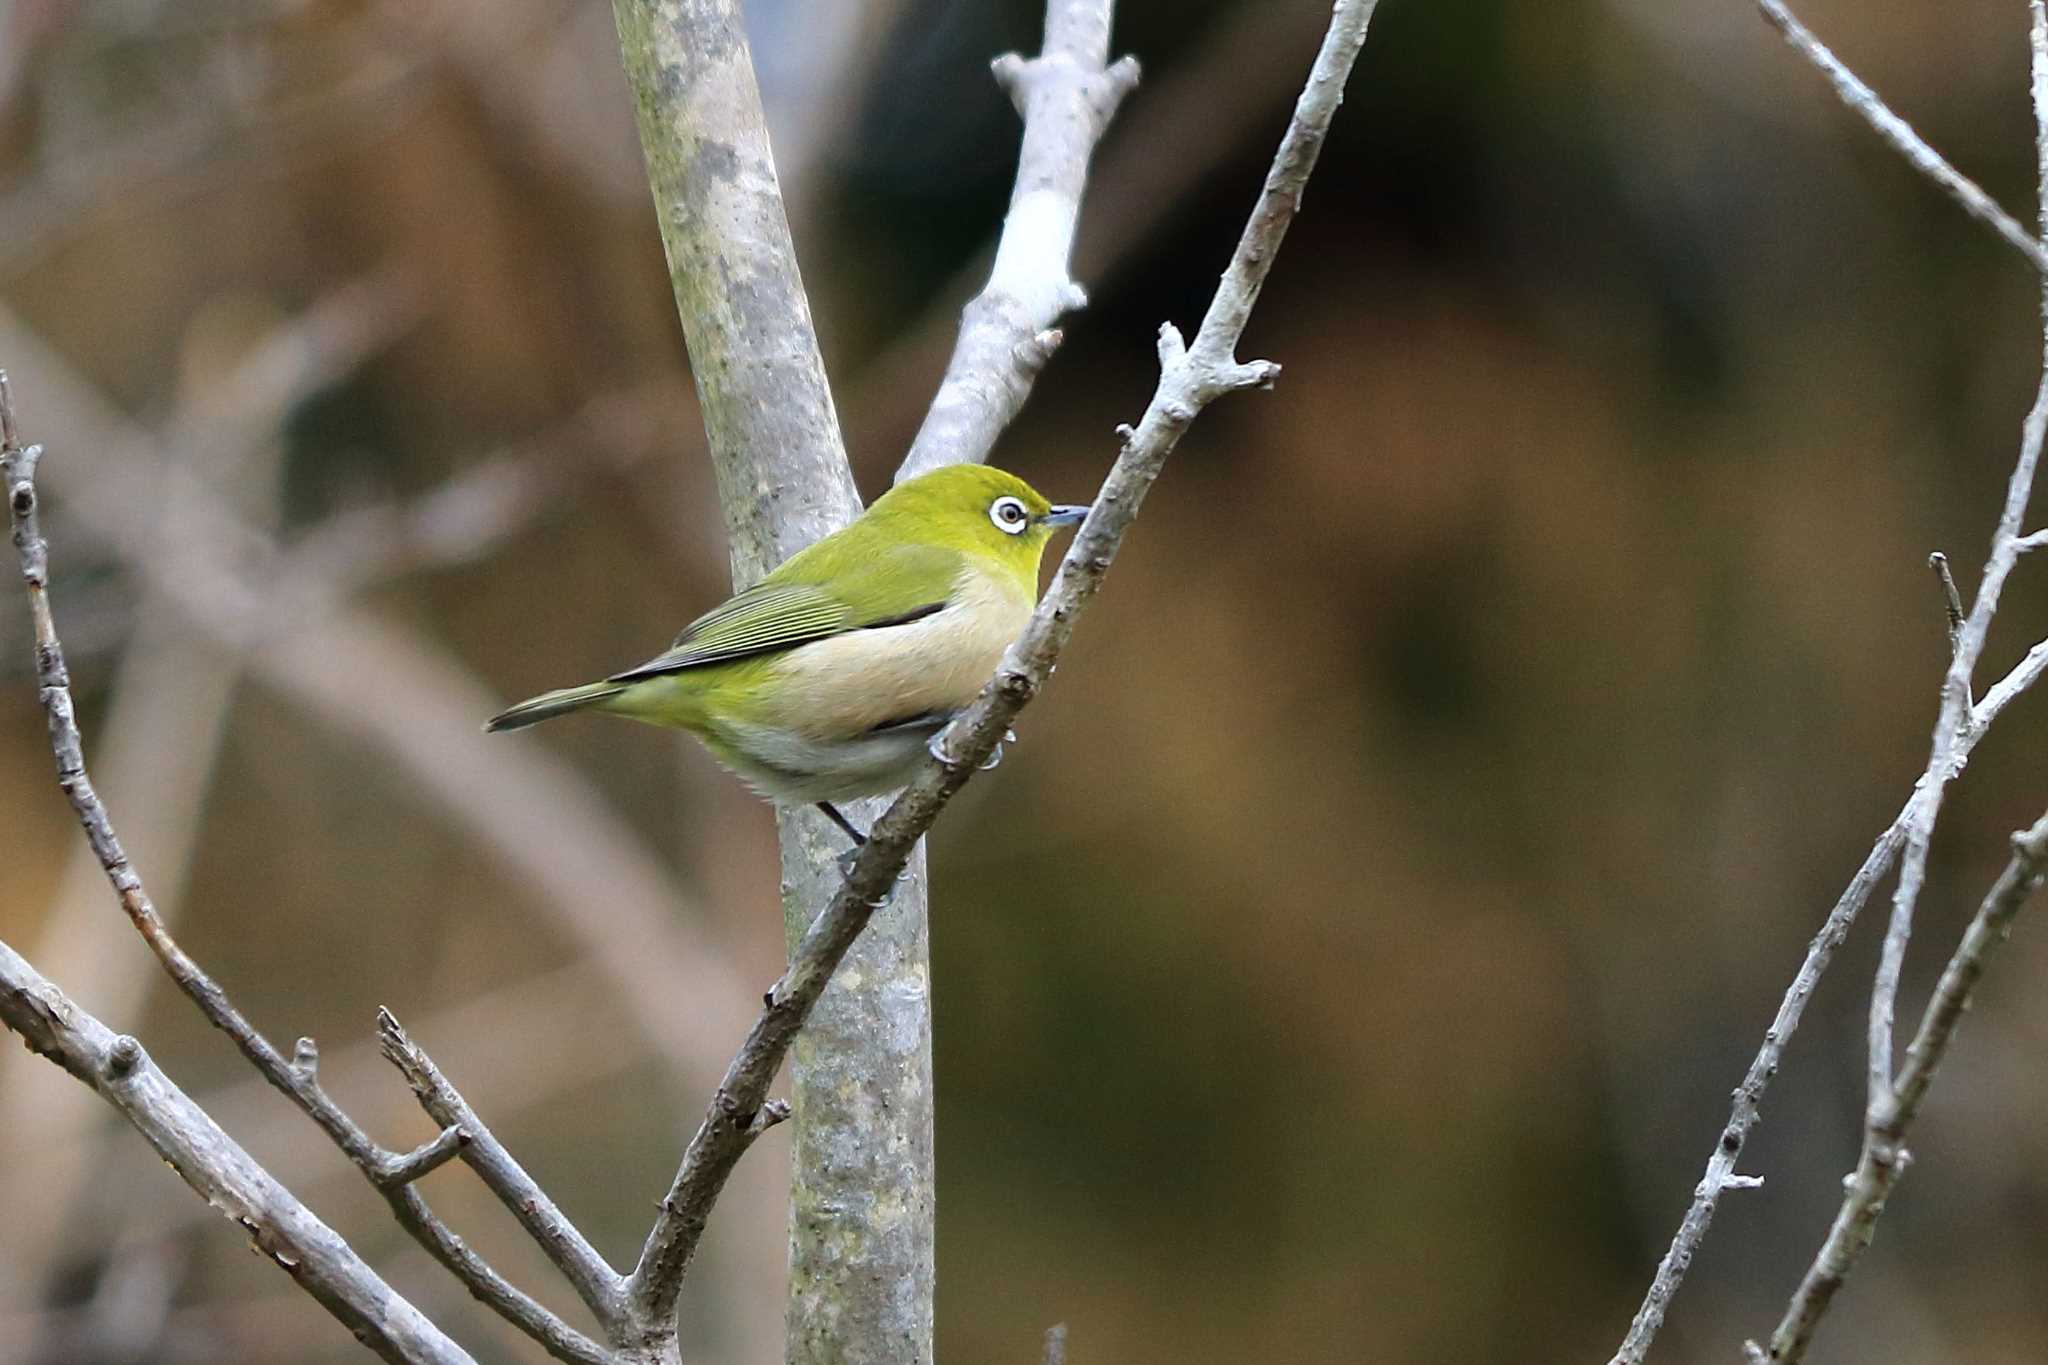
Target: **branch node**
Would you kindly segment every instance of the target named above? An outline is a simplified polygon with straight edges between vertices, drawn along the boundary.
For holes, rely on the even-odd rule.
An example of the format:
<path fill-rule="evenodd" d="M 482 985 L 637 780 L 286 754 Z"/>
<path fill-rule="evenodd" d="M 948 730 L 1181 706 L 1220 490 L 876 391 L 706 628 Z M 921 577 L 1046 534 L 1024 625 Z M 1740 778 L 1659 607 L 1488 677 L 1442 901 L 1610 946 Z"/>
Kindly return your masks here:
<path fill-rule="evenodd" d="M 757 1136 L 789 1119 L 792 1113 L 791 1104 L 787 1100 L 775 1099 L 767 1102 L 757 1111 L 745 1128 L 750 1136 Z"/>
<path fill-rule="evenodd" d="M 104 1074 L 107 1080 L 117 1082 L 124 1080 L 134 1073 L 144 1059 L 144 1052 L 138 1041 L 130 1035 L 123 1034 L 114 1040 L 107 1054 L 104 1066 Z"/>
<path fill-rule="evenodd" d="M 1243 363 L 1234 363 L 1222 368 L 1219 374 L 1219 379 L 1226 390 L 1257 388 L 1269 391 L 1273 389 L 1282 370 L 1278 363 L 1265 360 L 1257 360 Z"/>
<path fill-rule="evenodd" d="M 1028 86 L 1025 78 L 1030 63 L 1017 52 L 1009 52 L 992 59 L 990 70 L 996 82 L 1009 97 L 1020 116 L 1025 113 L 1028 100 Z"/>
<path fill-rule="evenodd" d="M 381 1189 L 392 1190 L 415 1182 L 455 1157 L 472 1140 L 461 1127 L 452 1125 L 443 1129 L 436 1137 L 407 1153 L 381 1153 L 370 1172 L 373 1182 Z"/>
<path fill-rule="evenodd" d="M 1038 332 L 1018 343 L 1012 352 L 1017 369 L 1026 381 L 1034 379 L 1050 360 L 1064 340 L 1063 330 L 1056 328 L 1049 328 Z"/>
<path fill-rule="evenodd" d="M 1170 320 L 1162 323 L 1159 327 L 1157 349 L 1162 371 L 1171 371 L 1185 360 L 1187 352 L 1186 343 L 1180 331 Z"/>
<path fill-rule="evenodd" d="M 309 1084 L 317 1081 L 320 1057 L 316 1041 L 311 1036 L 302 1036 L 296 1042 L 290 1065 L 293 1073 Z"/>
<path fill-rule="evenodd" d="M 1112 112 L 1122 99 L 1138 87 L 1142 80 L 1142 65 L 1134 55 L 1126 54 L 1108 67 L 1100 84 L 1104 89 L 1103 98 L 1107 100 L 1108 111 Z"/>

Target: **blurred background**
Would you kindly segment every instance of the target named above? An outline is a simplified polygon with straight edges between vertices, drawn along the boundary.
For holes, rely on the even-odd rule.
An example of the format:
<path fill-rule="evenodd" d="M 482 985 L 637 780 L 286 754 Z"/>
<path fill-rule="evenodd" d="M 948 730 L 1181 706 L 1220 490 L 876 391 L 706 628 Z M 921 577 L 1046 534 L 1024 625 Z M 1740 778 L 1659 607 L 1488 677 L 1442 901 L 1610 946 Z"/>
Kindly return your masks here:
<path fill-rule="evenodd" d="M 1010 760 L 949 812 L 933 839 L 942 1359 L 1027 1362 L 1061 1319 L 1078 1365 L 1283 1358 L 1303 1362 L 1604 1361 L 1621 1337 L 1804 944 L 1922 766 L 1946 647 L 1930 549 L 1973 586 L 2039 367 L 2038 286 L 2020 260 L 1882 149 L 1743 2 L 1388 0 L 1243 352 L 1284 362 L 1281 388 L 1217 405 L 1187 438 Z M 29 438 L 44 441 L 56 590 L 100 790 L 185 942 L 276 1040 L 315 1034 L 336 1095 L 394 1146 L 430 1132 L 370 1040 L 386 1003 L 609 1255 L 624 1262 L 781 953 L 771 818 L 686 741 L 602 720 L 486 739 L 476 725 L 505 701 L 641 659 L 727 588 L 725 549 L 607 7 L 557 0 L 0 0 L 0 352 Z M 928 399 L 1007 200 L 1018 129 L 986 61 L 1039 40 L 1034 0 L 757 0 L 749 15 L 802 261 L 862 488 L 882 490 Z M 1328 16 L 1320 0 L 1126 0 L 1114 44 L 1147 71 L 1097 158 L 1075 268 L 1094 296 L 997 457 L 1058 499 L 1087 498 L 1152 389 L 1156 324 L 1199 319 Z M 355 1361 L 358 1349 L 69 1079 L 12 1046 L 0 1050 L 0 1362 Z M 1937 1086 L 1910 1175 L 1822 1336 L 1815 1361 L 2032 1362 L 2048 1358 L 2047 933 L 2023 920 Z M 171 992 L 113 906 L 53 785 L 19 593 L 0 590 L 0 936 L 158 1059 L 420 1304 L 490 1362 L 539 1359 L 407 1241 L 356 1173 Z M 1824 1231 L 1855 1153 L 1874 924 L 1863 924 L 1815 1001 L 1742 1163 L 1767 1185 L 1729 1196 L 1659 1345 L 1658 1362 L 1725 1361 L 1770 1326 Z M 1809 2 L 1801 15 L 1955 161 L 2031 220 L 2024 6 Z M 2040 696 L 1997 726 L 1945 813 L 1903 1002 L 1911 1016 L 2018 828 L 2048 805 Z M 692 1359 L 731 1365 L 779 1360 L 786 1134 L 743 1162 L 685 1302 Z M 569 1296 L 472 1177 L 449 1168 L 425 1192 L 512 1277 L 568 1312 Z M 2016 575 L 1986 663 L 1994 677 L 2048 629 L 2048 567 Z"/>

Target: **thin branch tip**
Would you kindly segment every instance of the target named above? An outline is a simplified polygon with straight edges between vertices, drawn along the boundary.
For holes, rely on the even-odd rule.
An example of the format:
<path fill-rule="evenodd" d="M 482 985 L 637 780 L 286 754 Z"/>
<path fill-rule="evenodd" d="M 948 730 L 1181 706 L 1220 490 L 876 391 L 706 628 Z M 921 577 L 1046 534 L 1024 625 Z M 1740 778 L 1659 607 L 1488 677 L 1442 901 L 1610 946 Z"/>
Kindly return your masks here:
<path fill-rule="evenodd" d="M 1927 564 L 1937 577 L 1943 592 L 1948 625 L 1948 632 L 1952 658 L 1961 648 L 1965 617 L 1962 601 L 1946 555 L 1939 551 L 1929 554 Z"/>
<path fill-rule="evenodd" d="M 768 1101 L 755 1114 L 747 1125 L 747 1130 L 752 1136 L 757 1136 L 788 1120 L 793 1112 L 790 1103 L 784 1100 L 777 1099 Z"/>
<path fill-rule="evenodd" d="M 991 74 L 999 86 L 1011 99 L 1019 114 L 1025 113 L 1024 78 L 1027 61 L 1021 54 L 1013 51 L 997 55 L 990 63 Z"/>
<path fill-rule="evenodd" d="M 1861 119 L 1916 170 L 1939 187 L 1970 216 L 1982 222 L 2023 255 L 2036 270 L 2048 275 L 2048 246 L 2004 210 L 1988 193 L 1948 162 L 1825 45 L 1779 0 L 1756 0 L 1761 14 L 1796 51 L 1825 76 L 1841 102 Z M 2036 104 L 2042 96 L 2037 72 Z"/>
<path fill-rule="evenodd" d="M 1158 330 L 1157 351 L 1162 369 L 1170 369 L 1179 365 L 1187 356 L 1187 347 L 1183 334 L 1172 321 L 1161 322 Z"/>

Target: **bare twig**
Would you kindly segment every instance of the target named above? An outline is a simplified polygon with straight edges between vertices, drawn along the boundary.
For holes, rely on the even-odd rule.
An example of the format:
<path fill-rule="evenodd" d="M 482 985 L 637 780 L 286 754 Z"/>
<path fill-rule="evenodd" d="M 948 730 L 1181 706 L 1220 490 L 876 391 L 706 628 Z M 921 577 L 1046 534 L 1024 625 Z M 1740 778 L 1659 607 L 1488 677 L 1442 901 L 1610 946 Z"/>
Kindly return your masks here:
<path fill-rule="evenodd" d="M 1948 163 L 1824 45 L 1778 0 L 1757 0 L 1762 14 L 1803 57 L 1825 74 L 1844 104 L 1868 123 L 1891 146 L 1916 169 L 1939 186 L 1971 216 L 1988 225 L 2041 272 L 2048 273 L 2048 248 L 1992 199 L 1990 195 Z"/>
<path fill-rule="evenodd" d="M 1928 562 L 1930 568 L 1936 575 L 1943 591 L 1951 655 L 1952 659 L 1959 647 L 1961 634 L 1965 621 L 1963 605 L 1946 555 L 1938 551 L 1930 554 Z"/>
<path fill-rule="evenodd" d="M 1905 810 L 1878 839 L 1816 934 L 1799 969 L 1783 997 L 1760 1048 L 1735 1091 L 1733 1105 L 1690 1204 L 1621 1345 L 1609 1365 L 1641 1365 L 1663 1323 L 1666 1312 L 1709 1229 L 1723 1190 L 1741 1187 L 1734 1171 L 1748 1134 L 1760 1119 L 1760 1104 L 1814 990 L 1857 917 L 1892 866 L 1904 841 Z"/>
<path fill-rule="evenodd" d="M 2043 323 L 2042 375 L 2034 402 L 2023 424 L 2020 450 L 2009 481 L 1991 548 L 1970 612 L 1958 630 L 1952 658 L 1946 672 L 1930 755 L 1908 823 L 1908 838 L 1871 1002 L 1868 1106 L 1873 1120 L 1892 1101 L 1892 1032 L 1896 997 L 1917 898 L 1924 880 L 1928 849 L 1946 784 L 1953 774 L 1953 750 L 1971 727 L 1974 670 L 1984 650 L 2005 582 L 2022 555 L 2022 529 L 2048 427 L 2048 278 L 2038 283 Z M 2037 150 L 2037 223 L 2048 232 L 2048 41 L 2039 0 L 2034 0 L 2030 47 Z"/>
<path fill-rule="evenodd" d="M 1045 1334 L 1042 1360 L 1044 1365 L 1066 1365 L 1066 1355 L 1068 1330 L 1066 1323 L 1059 1323 L 1048 1329 Z"/>
<path fill-rule="evenodd" d="M 42 447 L 0 450 L 15 544 L 27 590 L 35 638 L 39 690 L 48 721 L 59 781 L 122 908 L 171 978 L 214 1026 L 225 1032 L 260 1075 L 307 1114 L 386 1197 L 402 1225 L 485 1302 L 504 1311 L 508 1319 L 569 1361 L 601 1360 L 603 1351 L 531 1300 L 511 1290 L 435 1218 L 409 1182 L 446 1158 L 432 1145 L 411 1154 L 392 1153 L 375 1142 L 319 1086 L 315 1050 L 305 1041 L 288 1060 L 235 1007 L 223 989 L 177 944 L 129 860 L 87 772 L 61 641 L 57 633 L 47 591 L 48 547 L 41 533 L 35 477 Z M 12 430 L 11 395 L 0 375 L 0 430 Z M 450 1154 L 463 1144 L 460 1134 L 444 1137 Z"/>
<path fill-rule="evenodd" d="M 1946 967 L 1923 1016 L 1896 1084 L 1869 1123 L 1856 1170 L 1846 1181 L 1843 1201 L 1824 1244 L 1792 1298 L 1766 1352 L 1750 1344 L 1751 1357 L 1786 1363 L 1801 1361 L 1819 1322 L 1870 1240 L 1889 1193 L 1911 1159 L 1903 1143 L 1990 958 L 2009 935 L 2012 920 L 2048 874 L 2048 814 L 2027 830 L 2012 836 L 2012 857 L 1978 910 Z"/>
<path fill-rule="evenodd" d="M 437 1123 L 468 1136 L 460 1156 L 522 1225 L 602 1322 L 617 1319 L 624 1280 L 611 1268 L 480 1119 L 424 1052 L 412 1043 L 389 1010 L 378 1011 L 379 1042 L 387 1059 L 397 1067 L 417 1096 L 423 1109 Z"/>
<path fill-rule="evenodd" d="M 2007 577 L 2029 545 L 2020 532 L 2048 426 L 2048 322 L 2044 322 L 2043 379 L 2023 426 L 2020 449 L 1971 610 L 1958 621 L 1960 602 L 1942 556 L 1932 561 L 1950 601 L 1952 643 L 1928 762 L 1900 814 L 1878 841 L 1817 934 L 1736 1096 L 1734 1108 L 1676 1234 L 1611 1365 L 1640 1365 L 1705 1234 L 1744 1140 L 1758 1118 L 1758 1105 L 1809 996 L 1850 926 L 1895 858 L 1905 853 L 1873 989 L 1869 1020 L 1867 1131 L 1892 1110 L 1892 1026 L 1898 983 L 1943 790 L 1963 771 L 1974 748 L 2004 708 L 2048 669 L 2048 640 L 2037 644 L 2008 674 L 1973 702 L 1973 681 Z M 1909 160 L 1945 185 L 1961 180 L 1774 0 L 1759 0 L 1767 16 L 1834 81 L 1845 102 L 1879 128 Z M 2048 229 L 2048 30 L 2044 30 L 2041 0 L 2032 0 L 2033 90 L 2044 231 Z M 2040 257 L 2039 244 L 2014 225 L 2032 260 Z M 2048 319 L 2048 292 L 2044 292 L 2044 319 Z"/>
<path fill-rule="evenodd" d="M 95 769 L 131 805 L 121 833 L 133 859 L 149 868 L 157 909 L 167 923 L 174 923 L 206 807 L 205 796 L 245 660 L 190 631 L 159 587 L 145 584 L 137 603 L 132 580 L 123 584 L 135 625 L 107 691 L 110 698 L 95 737 Z M 335 382 L 392 342 L 417 314 L 394 272 L 384 271 L 332 290 L 242 353 L 234 364 L 190 387 L 164 426 L 167 468 L 241 490 L 250 517 L 268 523 L 286 415 L 310 394 Z M 26 955 L 81 997 L 101 1001 L 101 1022 L 122 1031 L 144 1016 L 158 969 L 146 954 L 106 951 L 104 873 L 90 847 L 80 842 L 67 857 L 47 918 Z M 98 1165 L 100 1142 L 61 1145 L 58 1160 L 33 1173 L 16 1163 L 0 1164 L 0 1206 L 14 1210 L 0 1225 L 0 1264 L 25 1283 L 48 1277 L 66 1242 L 57 1234 Z M 0 1059 L 0 1131 L 68 1126 L 99 1109 L 92 1095 L 31 1062 L 14 1068 Z M 184 498 L 156 499 L 151 543 L 172 547 L 193 538 Z M 66 658 L 76 658 L 76 609 L 67 593 Z"/>
<path fill-rule="evenodd" d="M 1793 1297 L 1770 1343 L 1768 1360 L 1801 1361 L 1822 1314 L 1869 1242 L 1889 1191 L 1909 1158 L 1901 1143 L 1983 962 L 2028 893 L 2038 884 L 2048 818 L 2014 840 L 2014 858 L 1957 951 L 1926 1014 L 1905 1070 L 1895 1081 L 1891 1070 L 1893 1017 L 1903 955 L 1951 755 L 1965 738 L 1980 731 L 1971 698 L 1971 675 L 1986 641 L 2005 581 L 2025 550 L 2022 528 L 2048 426 L 2048 280 L 2041 284 L 2042 372 L 2037 397 L 2023 425 L 2020 453 L 2011 476 L 1991 551 L 1971 612 L 1959 631 L 1955 654 L 1946 675 L 1929 765 L 1913 804 L 1906 852 L 1872 998 L 1869 1085 L 1862 1154 L 1826 1241 Z M 2030 66 L 2037 155 L 2037 224 L 2048 234 L 2048 11 L 2041 0 L 2030 0 Z M 1999 688 L 2020 675 L 2043 649 L 2039 645 Z"/>
<path fill-rule="evenodd" d="M 752 1140 L 751 1128 L 781 1059 L 841 958 L 889 892 L 915 844 L 946 804 L 991 753 L 1016 715 L 1045 683 L 1079 613 L 1096 591 L 1144 497 L 1179 438 L 1206 404 L 1234 389 L 1270 384 L 1279 369 L 1267 362 L 1238 363 L 1232 354 L 1306 184 L 1377 1 L 1338 0 L 1329 29 L 1258 201 L 1192 347 L 1168 324 L 1160 334 L 1162 377 L 1141 422 L 1131 432 L 1093 508 L 1031 621 L 982 695 L 941 737 L 937 758 L 877 822 L 837 895 L 808 931 L 733 1063 L 694 1136 L 628 1286 L 633 1301 L 650 1319 L 666 1316 L 719 1189 Z"/>
<path fill-rule="evenodd" d="M 13 316 L 0 308 L 0 353 L 10 357 L 17 380 L 31 374 L 43 407 L 61 412 L 73 446 L 43 476 L 80 528 L 127 559 L 193 630 L 229 650 L 251 648 L 250 671 L 345 736 L 381 752 L 408 786 L 500 860 L 533 901 L 614 983 L 639 1032 L 684 1084 L 710 1084 L 726 1061 L 706 1039 L 750 1015 L 754 996 L 719 945 L 689 928 L 698 919 L 691 896 L 610 810 L 593 784 L 544 748 L 477 743 L 473 719 L 496 705 L 491 690 L 420 633 L 357 607 L 279 637 L 269 601 L 280 563 L 277 548 L 159 454 L 151 434 L 132 425 Z M 175 546 L 159 543 L 149 512 L 168 491 L 199 530 Z M 355 683 L 367 671 L 384 680 L 374 693 Z M 688 974 L 692 991 L 673 989 L 676 973 Z"/>
<path fill-rule="evenodd" d="M 160 1071 L 133 1037 L 116 1034 L 66 996 L 5 944 L 0 942 L 0 1019 L 30 1046 L 97 1092 L 128 1120 L 191 1187 L 248 1235 L 254 1246 L 384 1360 L 419 1365 L 470 1365 L 471 1357 L 387 1285 L 333 1230 L 311 1213 Z M 34 464 L 31 452 L 7 456 L 12 484 L 19 459 Z"/>
<path fill-rule="evenodd" d="M 947 464 L 982 461 L 1026 400 L 1037 375 L 1060 341 L 1053 327 L 1063 313 L 1086 304 L 1085 291 L 1069 276 L 1069 263 L 1091 155 L 1120 104 L 1139 79 L 1138 63 L 1128 56 L 1107 67 L 1112 5 L 1109 0 L 1049 0 L 1041 55 L 1028 61 L 1013 53 L 996 59 L 992 69 L 1025 122 L 1015 185 L 988 282 L 963 311 L 958 338 L 946 374 L 896 477 L 899 481 Z"/>

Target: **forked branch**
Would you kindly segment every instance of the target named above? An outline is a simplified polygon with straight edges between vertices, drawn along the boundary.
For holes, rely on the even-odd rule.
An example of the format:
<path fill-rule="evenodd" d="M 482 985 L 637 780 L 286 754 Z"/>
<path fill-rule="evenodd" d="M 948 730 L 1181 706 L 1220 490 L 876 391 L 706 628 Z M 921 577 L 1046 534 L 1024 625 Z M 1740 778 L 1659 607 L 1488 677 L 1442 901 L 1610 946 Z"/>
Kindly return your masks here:
<path fill-rule="evenodd" d="M 2043 292 L 2044 350 L 2042 383 L 2022 427 L 2020 445 L 1982 576 L 1967 614 L 1943 555 L 1929 560 L 1942 583 L 1949 624 L 1950 656 L 1943 677 L 1928 761 L 1899 815 L 1882 834 L 1817 933 L 1735 1097 L 1734 1105 L 1676 1234 L 1611 1365 L 1641 1365 L 1710 1223 L 1722 1191 L 1746 1183 L 1734 1174 L 1736 1160 L 1760 1115 L 1759 1104 L 1809 998 L 1857 916 L 1895 862 L 1902 862 L 1869 1009 L 1865 1155 L 1883 1154 L 1898 1107 L 1892 1060 L 1895 1001 L 1931 839 L 1945 787 L 1963 772 L 1975 747 L 2004 708 L 2048 669 L 2048 641 L 2039 643 L 2005 676 L 1975 698 L 1974 678 L 2009 575 L 2034 541 L 2021 533 L 2048 427 L 2048 292 Z M 1845 104 L 1871 124 L 1898 152 L 1973 215 L 1990 224 L 2040 270 L 2048 272 L 2048 251 L 2030 234 L 1942 158 L 1811 34 L 1779 0 L 1758 0 L 1764 16 L 1831 81 Z M 1828 1265 L 1846 1275 L 1882 1205 L 1880 1184 L 1860 1167 L 1849 1183 L 1841 1216 L 1787 1315 L 1787 1324 L 1805 1315 L 1802 1303 L 1824 1310 Z M 2036 120 L 2039 220 L 2048 233 L 2048 30 L 2041 0 L 2031 0 L 2032 99 Z M 1772 1359 L 1795 1360 L 1802 1354 L 1813 1323 L 1799 1329 L 1780 1328 L 1772 1343 Z M 1864 1236 L 1852 1246 L 1840 1238 L 1859 1226 Z M 1887 1190 L 1896 1170 L 1881 1181 Z"/>
<path fill-rule="evenodd" d="M 311 1118 L 388 1201 L 399 1222 L 478 1297 L 564 1360 L 589 1365 L 608 1359 L 603 1349 L 505 1281 L 438 1220 L 411 1183 L 474 1144 L 456 1124 L 412 1152 L 394 1152 L 377 1143 L 328 1096 L 318 1081 L 317 1050 L 303 1039 L 291 1059 L 284 1056 L 237 1010 L 226 992 L 173 939 L 120 842 L 108 812 L 89 779 L 63 650 L 48 593 L 49 550 L 41 529 L 36 473 L 43 448 L 17 449 L 11 392 L 0 374 L 0 474 L 4 476 L 13 539 L 27 591 L 34 634 L 38 691 L 47 716 L 58 780 L 124 912 L 171 978 L 213 1025 L 224 1032 L 263 1077 Z M 217 1154 L 214 1180 L 224 1179 L 241 1149 L 209 1140 L 196 1152 Z M 151 1100 L 166 1093 L 150 1086 L 134 1093 Z M 340 1301 L 317 1295 L 333 1312 Z M 258 1169 L 269 1190 L 276 1182 Z M 103 1085 L 95 1088 L 122 1107 Z"/>

